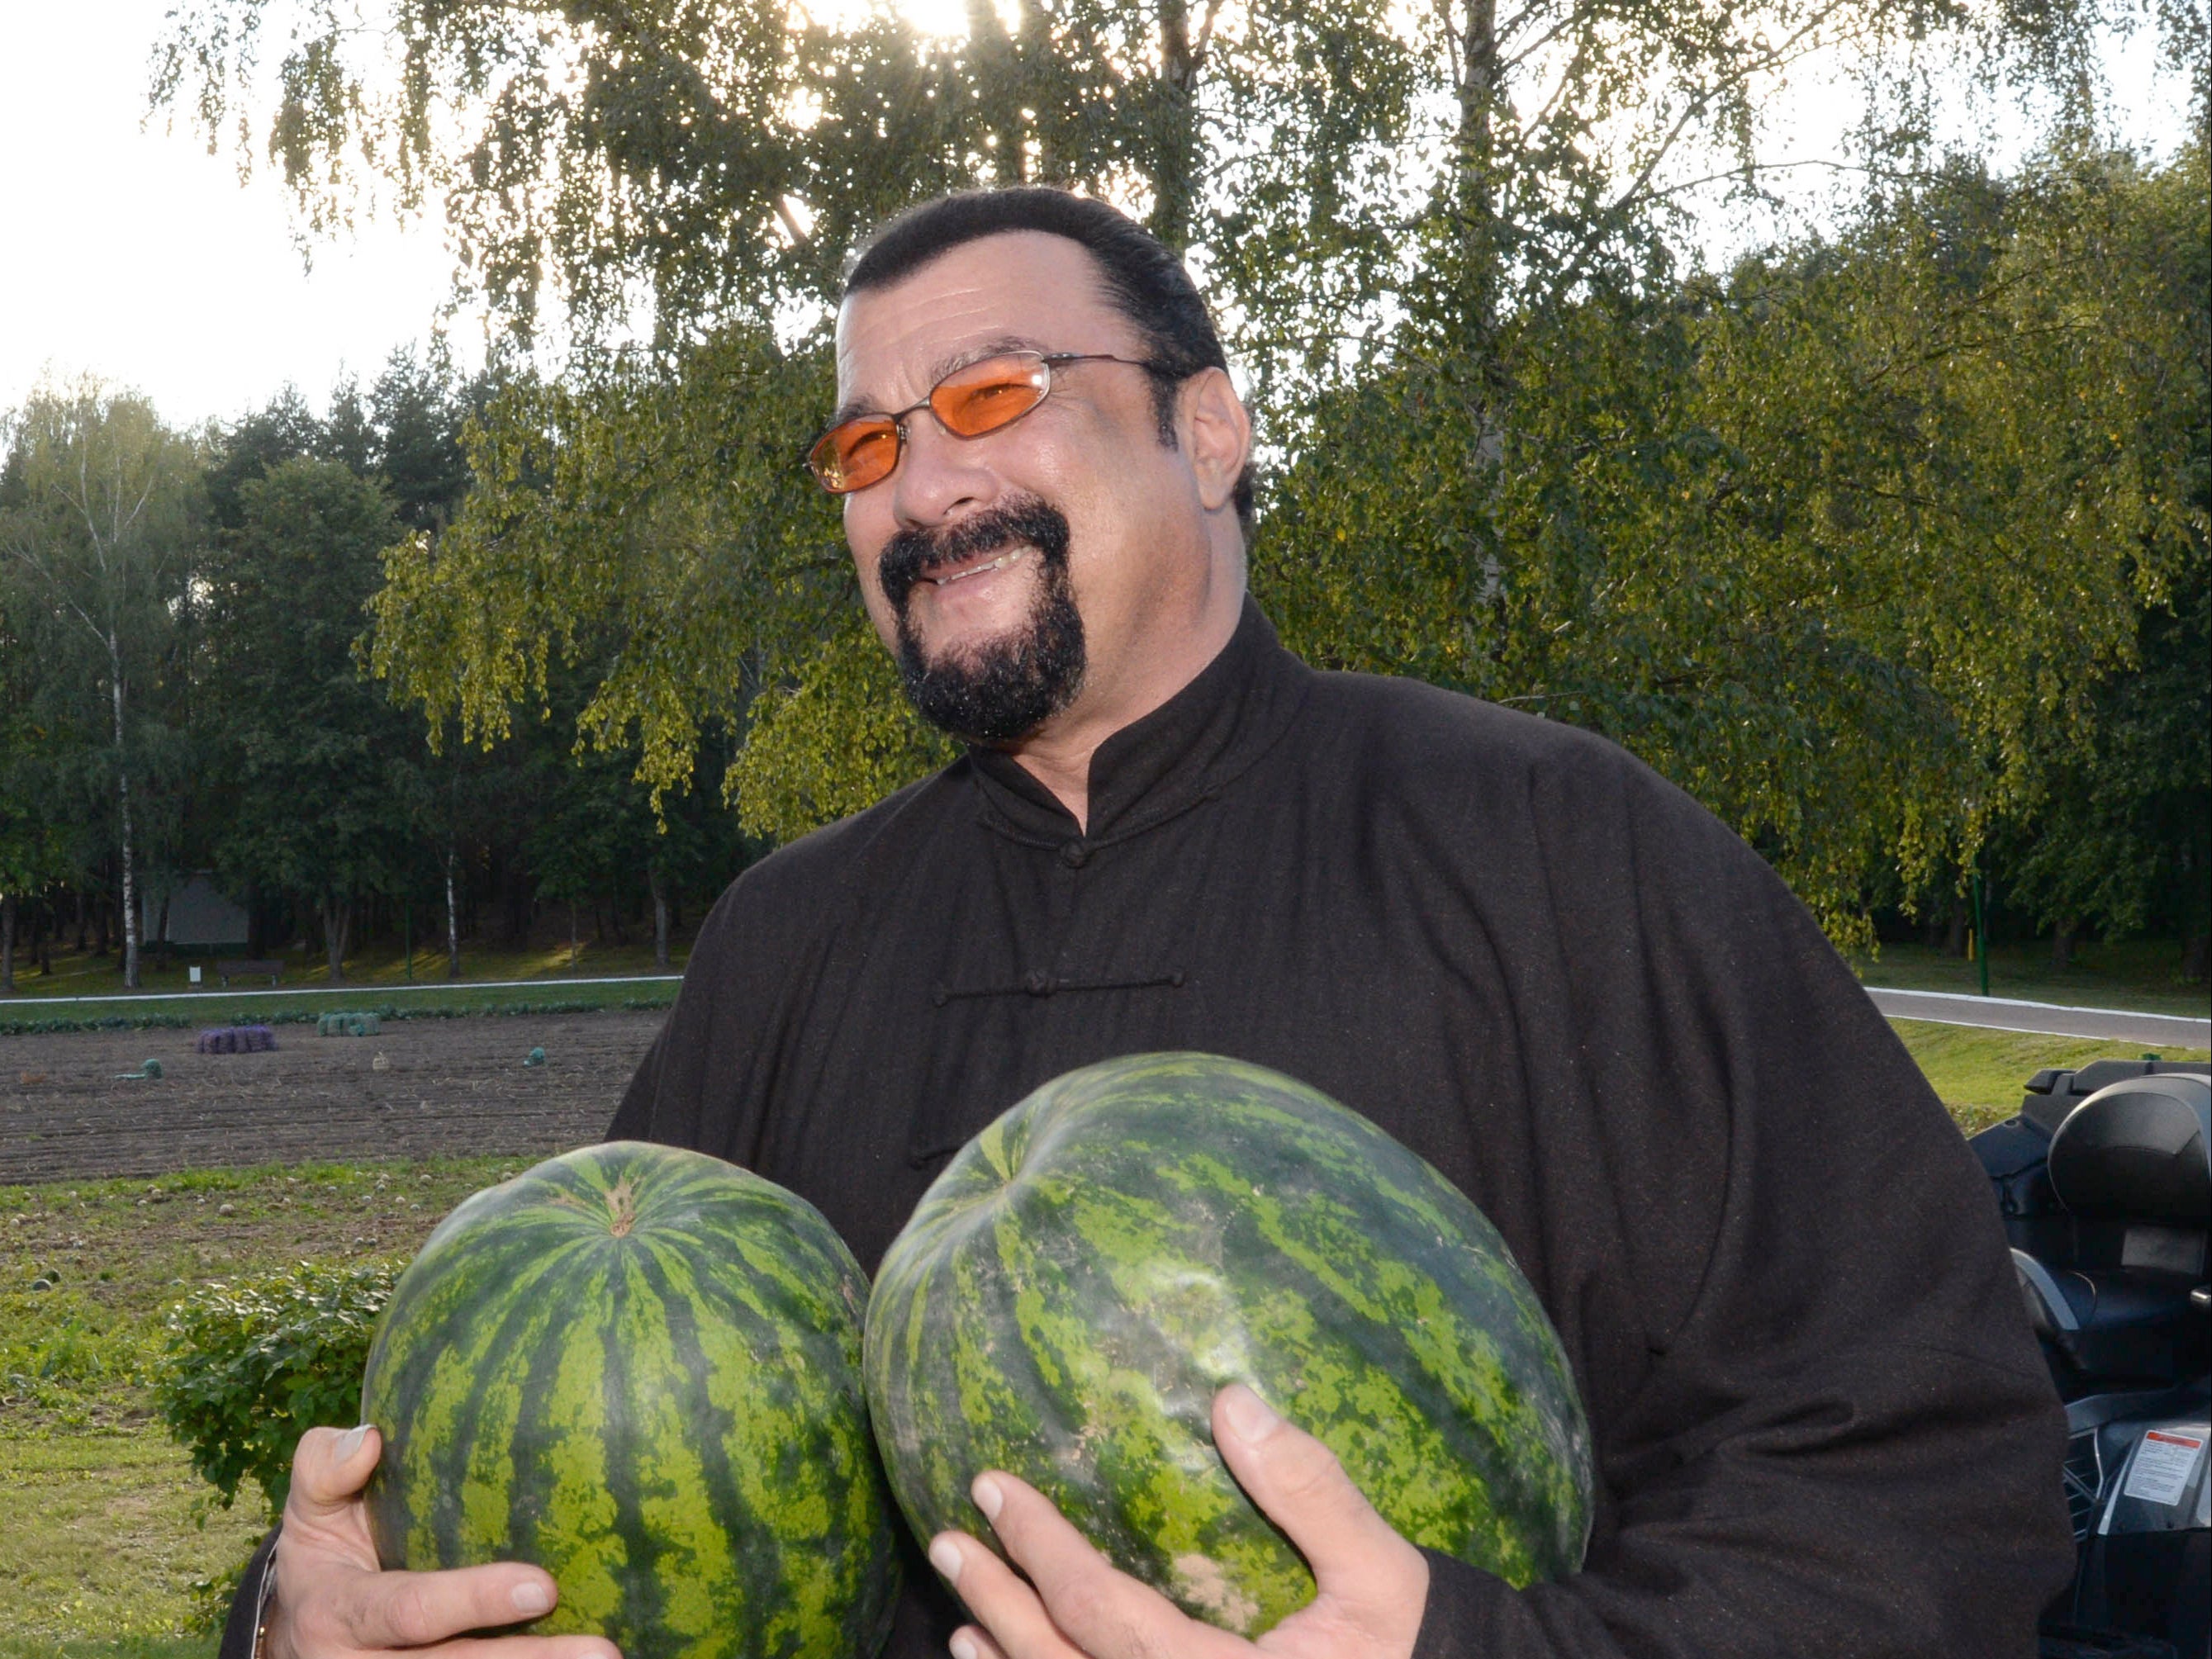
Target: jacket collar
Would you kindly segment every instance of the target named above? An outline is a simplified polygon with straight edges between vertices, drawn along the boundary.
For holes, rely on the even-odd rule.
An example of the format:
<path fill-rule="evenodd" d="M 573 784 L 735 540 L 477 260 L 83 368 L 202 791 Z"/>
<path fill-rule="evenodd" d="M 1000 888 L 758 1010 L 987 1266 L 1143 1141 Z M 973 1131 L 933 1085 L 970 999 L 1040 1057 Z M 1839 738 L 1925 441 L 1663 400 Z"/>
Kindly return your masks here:
<path fill-rule="evenodd" d="M 1090 823 L 1081 838 L 1092 845 L 1108 844 L 1143 832 L 1210 799 L 1255 763 L 1290 727 L 1310 689 L 1311 672 L 1281 647 L 1274 629 L 1248 594 L 1237 628 L 1224 647 L 1199 675 L 1161 707 L 1109 737 L 1093 754 L 1089 777 Z M 1078 834 L 1073 815 L 1009 754 L 975 746 L 969 751 L 986 824 L 1018 839 L 1059 847 Z"/>

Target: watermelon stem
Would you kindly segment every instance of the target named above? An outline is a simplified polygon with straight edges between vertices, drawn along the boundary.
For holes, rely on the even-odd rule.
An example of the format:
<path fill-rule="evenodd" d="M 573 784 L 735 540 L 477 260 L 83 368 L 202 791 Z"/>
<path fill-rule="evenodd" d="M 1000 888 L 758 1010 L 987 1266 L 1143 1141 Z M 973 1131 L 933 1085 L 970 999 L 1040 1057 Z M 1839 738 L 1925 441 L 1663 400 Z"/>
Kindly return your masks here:
<path fill-rule="evenodd" d="M 617 1238 L 626 1237 L 633 1228 L 636 1218 L 634 1187 L 630 1177 L 625 1174 L 608 1193 L 607 1200 L 611 1217 L 611 1232 Z"/>

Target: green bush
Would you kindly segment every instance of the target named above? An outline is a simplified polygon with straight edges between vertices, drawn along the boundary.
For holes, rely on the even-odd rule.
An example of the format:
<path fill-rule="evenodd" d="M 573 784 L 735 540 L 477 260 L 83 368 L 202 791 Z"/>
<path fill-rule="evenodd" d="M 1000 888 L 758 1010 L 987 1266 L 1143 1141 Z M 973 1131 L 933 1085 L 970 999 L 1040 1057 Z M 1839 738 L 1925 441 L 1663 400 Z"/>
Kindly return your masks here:
<path fill-rule="evenodd" d="M 222 1507 L 232 1505 L 242 1479 L 251 1476 L 264 1495 L 271 1521 L 280 1515 L 289 1487 L 293 1448 L 305 1430 L 318 1425 L 351 1426 L 359 1420 L 362 1376 L 377 1319 L 391 1294 L 398 1264 L 383 1259 L 339 1266 L 302 1261 L 285 1273 L 206 1286 L 169 1310 L 167 1350 L 155 1382 L 156 1407 L 171 1435 L 186 1449 L 195 1470 L 216 1487 Z"/>

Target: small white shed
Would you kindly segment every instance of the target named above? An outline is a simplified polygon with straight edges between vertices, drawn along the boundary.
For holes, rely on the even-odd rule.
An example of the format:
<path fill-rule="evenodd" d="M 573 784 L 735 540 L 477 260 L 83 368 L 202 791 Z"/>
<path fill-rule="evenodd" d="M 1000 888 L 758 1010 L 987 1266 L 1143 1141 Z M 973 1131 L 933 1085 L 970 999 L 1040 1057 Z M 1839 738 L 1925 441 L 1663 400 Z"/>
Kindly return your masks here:
<path fill-rule="evenodd" d="M 188 947 L 245 949 L 250 936 L 250 920 L 246 910 L 217 890 L 205 872 L 197 872 L 167 891 L 167 932 L 161 932 L 163 894 L 149 888 L 143 896 L 141 938 L 148 944 L 167 943 Z"/>

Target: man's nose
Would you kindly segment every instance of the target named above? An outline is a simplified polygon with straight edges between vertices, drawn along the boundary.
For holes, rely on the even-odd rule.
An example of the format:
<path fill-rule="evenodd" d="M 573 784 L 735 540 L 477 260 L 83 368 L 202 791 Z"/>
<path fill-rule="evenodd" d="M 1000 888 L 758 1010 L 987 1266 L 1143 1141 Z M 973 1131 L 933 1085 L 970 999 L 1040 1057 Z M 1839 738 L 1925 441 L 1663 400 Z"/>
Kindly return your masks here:
<path fill-rule="evenodd" d="M 894 511 L 902 528 L 940 524 L 992 499 L 997 485 L 977 441 L 960 439 L 946 432 L 930 412 L 922 410 L 908 418 L 901 459 L 891 480 Z"/>

